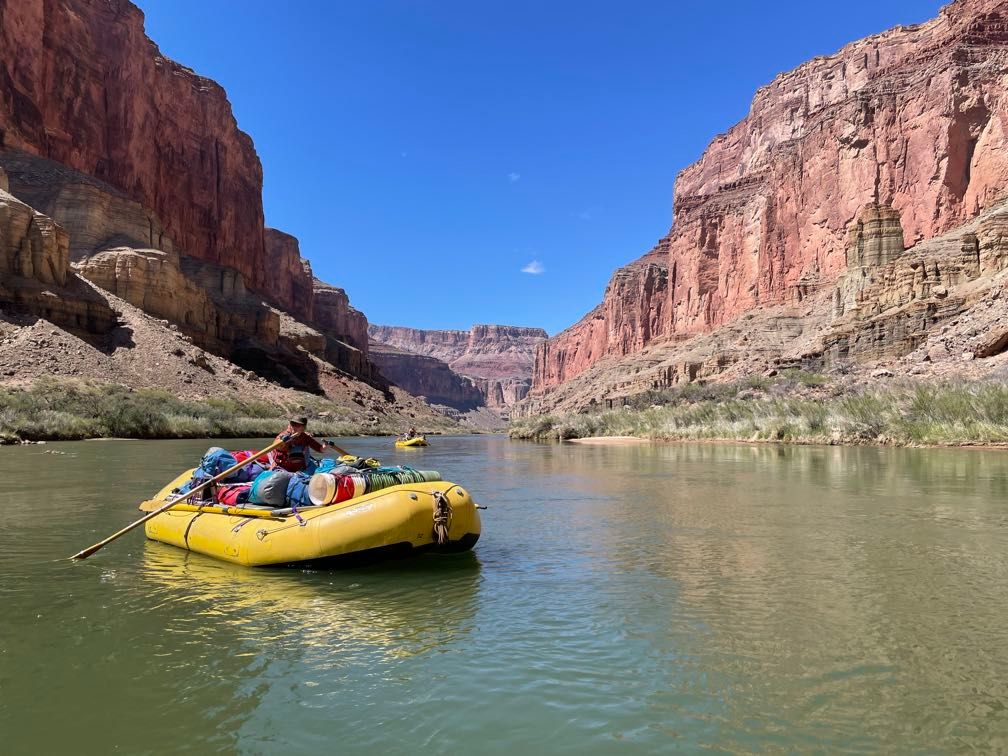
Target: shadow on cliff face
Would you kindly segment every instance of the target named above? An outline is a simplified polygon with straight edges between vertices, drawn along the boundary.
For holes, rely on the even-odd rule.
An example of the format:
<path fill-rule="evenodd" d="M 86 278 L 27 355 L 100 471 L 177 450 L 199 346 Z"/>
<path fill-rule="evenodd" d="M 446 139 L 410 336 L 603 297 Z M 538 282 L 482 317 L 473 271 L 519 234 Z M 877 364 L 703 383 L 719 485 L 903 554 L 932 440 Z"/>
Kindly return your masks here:
<path fill-rule="evenodd" d="M 231 351 L 229 359 L 237 365 L 281 386 L 319 394 L 324 393 L 320 384 L 318 366 L 309 356 L 285 351 L 280 353 L 268 351 L 254 343 L 244 342 Z"/>
<path fill-rule="evenodd" d="M 30 278 L 15 275 L 6 279 L 0 287 L 0 320 L 18 326 L 31 326 L 40 321 L 47 321 L 71 333 L 96 349 L 109 354 L 121 347 L 133 347 L 132 330 L 125 326 L 118 311 L 111 307 L 107 299 L 75 276 L 71 275 L 64 286 L 50 286 Z"/>
<path fill-rule="evenodd" d="M 137 346 L 133 337 L 134 333 L 132 328 L 124 324 L 119 324 L 98 343 L 85 339 L 93 346 L 106 354 L 110 355 L 120 349 L 131 349 Z"/>

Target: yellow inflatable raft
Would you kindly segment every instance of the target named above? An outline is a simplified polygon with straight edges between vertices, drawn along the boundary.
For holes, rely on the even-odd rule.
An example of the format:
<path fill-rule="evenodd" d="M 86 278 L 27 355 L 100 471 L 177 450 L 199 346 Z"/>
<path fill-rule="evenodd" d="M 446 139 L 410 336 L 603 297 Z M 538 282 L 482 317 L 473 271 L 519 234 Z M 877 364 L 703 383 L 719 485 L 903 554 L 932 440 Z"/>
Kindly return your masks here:
<path fill-rule="evenodd" d="M 429 445 L 425 437 L 426 436 L 419 436 L 406 440 L 398 439 L 395 443 L 396 447 L 404 448 L 411 447 L 424 447 Z"/>
<path fill-rule="evenodd" d="M 240 565 L 257 566 L 404 555 L 419 551 L 454 552 L 470 550 L 479 538 L 481 525 L 477 507 L 466 490 L 456 484 L 445 481 L 394 486 L 339 503 L 301 509 L 295 514 L 288 510 L 245 509 L 215 505 L 180 504 L 146 522 L 146 537 Z M 194 471 L 190 470 L 162 489 L 155 498 L 140 507 L 149 511 L 167 501 L 171 491 L 187 482 Z"/>

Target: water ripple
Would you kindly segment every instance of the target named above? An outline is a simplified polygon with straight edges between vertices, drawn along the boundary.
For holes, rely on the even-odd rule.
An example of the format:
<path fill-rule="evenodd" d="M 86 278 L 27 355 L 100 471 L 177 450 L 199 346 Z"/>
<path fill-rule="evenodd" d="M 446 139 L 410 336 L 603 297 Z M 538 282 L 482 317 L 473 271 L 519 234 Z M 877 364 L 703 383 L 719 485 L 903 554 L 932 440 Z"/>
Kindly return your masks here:
<path fill-rule="evenodd" d="M 203 450 L 200 442 L 66 444 L 43 489 L 17 472 L 32 461 L 21 448 L 0 454 L 0 504 L 13 514 L 1 537 L 0 728 L 11 749 L 139 752 L 185 750 L 318 752 L 336 747 L 343 753 L 481 752 L 664 753 L 671 750 L 851 752 L 1008 749 L 1008 515 L 1003 494 L 1008 464 L 1003 453 L 698 445 L 614 447 L 544 446 L 473 437 L 440 439 L 423 453 L 423 464 L 465 484 L 486 505 L 484 535 L 474 554 L 427 558 L 345 571 L 245 570 L 130 535 L 82 564 L 64 558 L 134 518 L 136 503 Z M 346 441 L 362 454 L 394 457 L 380 439 Z M 60 727 L 51 726 L 50 710 L 63 713 Z"/>

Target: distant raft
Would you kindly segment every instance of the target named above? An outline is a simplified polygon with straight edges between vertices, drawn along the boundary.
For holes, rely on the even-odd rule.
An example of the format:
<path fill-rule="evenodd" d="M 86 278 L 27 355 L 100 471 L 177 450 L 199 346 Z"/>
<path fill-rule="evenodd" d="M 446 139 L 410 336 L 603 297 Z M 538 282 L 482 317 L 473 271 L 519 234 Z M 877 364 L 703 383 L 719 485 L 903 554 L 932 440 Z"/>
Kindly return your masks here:
<path fill-rule="evenodd" d="M 454 483 L 440 480 L 394 484 L 396 475 L 382 474 L 361 496 L 357 476 L 341 476 L 352 480 L 343 489 L 352 496 L 340 500 L 338 476 L 328 476 L 316 484 L 315 497 L 324 500 L 331 489 L 330 503 L 319 506 L 276 508 L 256 508 L 249 504 L 229 506 L 218 502 L 184 501 L 147 522 L 145 528 L 150 539 L 237 564 L 257 566 L 336 561 L 348 558 L 369 558 L 404 555 L 422 551 L 445 553 L 467 551 L 476 544 L 482 529 L 477 506 L 467 490 Z M 160 491 L 154 499 L 140 506 L 148 512 L 165 503 L 172 494 L 190 481 L 195 471 L 190 469 Z M 413 481 L 440 475 L 411 471 Z"/>
<path fill-rule="evenodd" d="M 395 446 L 400 448 L 417 447 L 424 447 L 429 446 L 425 436 L 419 436 L 408 439 L 396 439 Z"/>

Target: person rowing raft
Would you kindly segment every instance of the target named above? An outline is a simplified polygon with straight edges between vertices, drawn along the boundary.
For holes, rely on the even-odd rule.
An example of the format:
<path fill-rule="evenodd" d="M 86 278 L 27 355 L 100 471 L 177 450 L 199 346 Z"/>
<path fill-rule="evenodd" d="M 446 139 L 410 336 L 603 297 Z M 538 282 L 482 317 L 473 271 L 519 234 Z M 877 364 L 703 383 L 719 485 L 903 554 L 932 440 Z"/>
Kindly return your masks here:
<path fill-rule="evenodd" d="M 286 446 L 280 447 L 274 454 L 274 466 L 293 472 L 306 471 L 310 473 L 314 471 L 316 464 L 310 453 L 311 451 L 322 452 L 327 448 L 336 448 L 330 441 L 320 441 L 307 433 L 307 418 L 303 416 L 289 418 L 289 423 L 286 429 L 276 437 L 277 441 L 287 436 L 290 439 Z"/>

